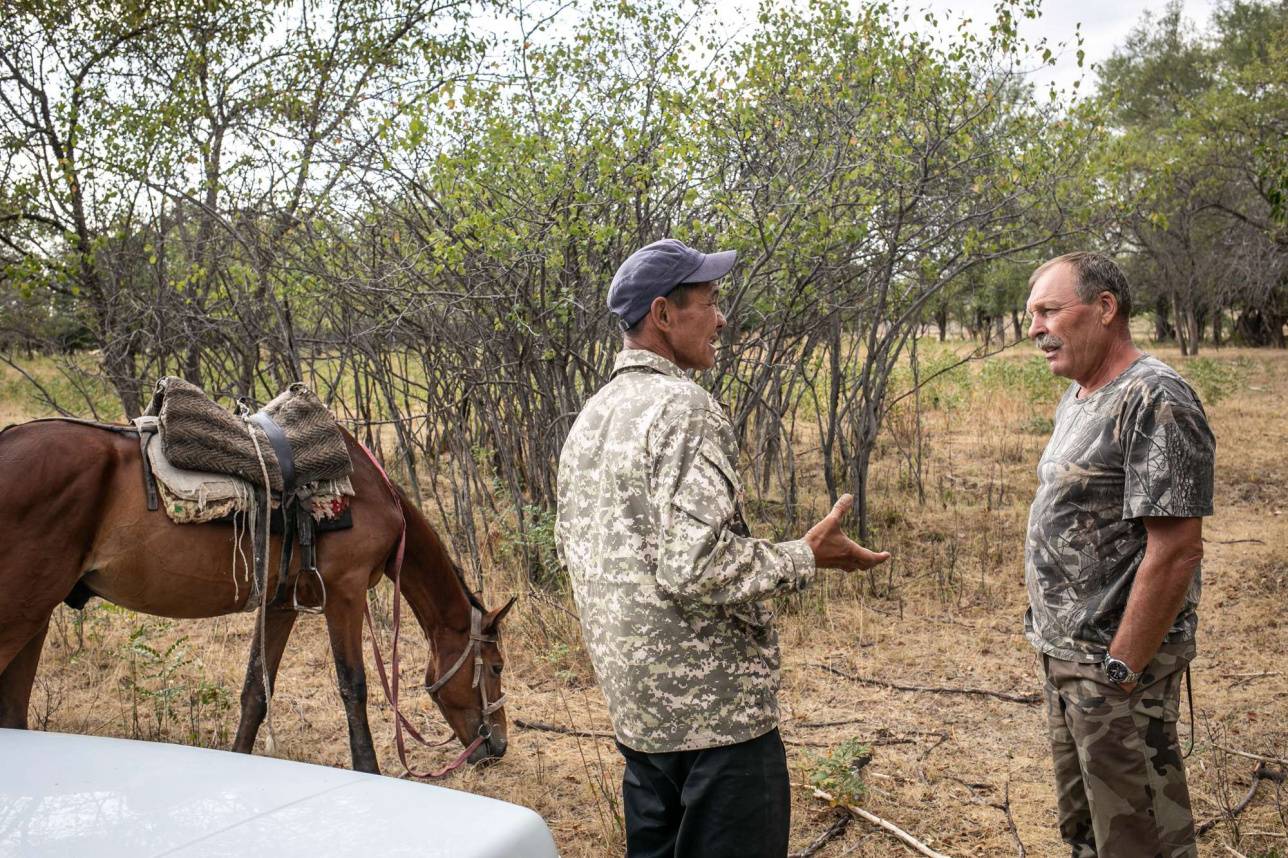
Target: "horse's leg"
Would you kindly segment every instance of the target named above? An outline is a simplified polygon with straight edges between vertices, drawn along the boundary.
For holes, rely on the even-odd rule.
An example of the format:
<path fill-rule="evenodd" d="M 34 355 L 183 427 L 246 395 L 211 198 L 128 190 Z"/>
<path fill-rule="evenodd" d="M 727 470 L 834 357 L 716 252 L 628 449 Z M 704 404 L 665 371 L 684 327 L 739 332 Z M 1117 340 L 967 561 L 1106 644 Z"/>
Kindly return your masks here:
<path fill-rule="evenodd" d="M 0 727 L 24 729 L 28 728 L 28 708 L 36 671 L 50 621 L 46 620 L 14 656 L 0 674 Z"/>
<path fill-rule="evenodd" d="M 379 769 L 367 716 L 367 690 L 362 648 L 363 603 L 337 592 L 331 594 L 324 611 L 336 666 L 338 683 L 345 710 L 350 740 L 353 770 L 378 773 Z M 365 589 L 359 593 L 358 600 L 365 599 Z"/>
<path fill-rule="evenodd" d="M 241 711 L 237 733 L 232 750 L 243 753 L 251 753 L 260 727 L 266 715 L 268 705 L 264 687 L 264 675 L 261 659 L 261 634 L 260 623 L 256 623 L 241 699 Z M 278 671 L 286 644 L 298 615 L 293 609 L 274 609 L 270 608 L 264 625 L 267 632 L 263 649 L 268 661 L 269 684 L 275 688 Z"/>

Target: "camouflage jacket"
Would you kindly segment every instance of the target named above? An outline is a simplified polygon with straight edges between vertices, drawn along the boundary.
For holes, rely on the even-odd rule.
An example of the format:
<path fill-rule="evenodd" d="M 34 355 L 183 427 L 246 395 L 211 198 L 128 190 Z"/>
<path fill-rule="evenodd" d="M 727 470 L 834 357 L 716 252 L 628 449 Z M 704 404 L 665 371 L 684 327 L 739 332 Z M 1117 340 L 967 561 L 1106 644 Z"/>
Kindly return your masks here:
<path fill-rule="evenodd" d="M 1025 634 L 1041 652 L 1060 660 L 1099 662 L 1115 635 L 1146 548 L 1145 517 L 1200 517 L 1213 513 L 1213 471 L 1215 442 L 1197 395 L 1175 371 L 1157 359 L 1145 354 L 1108 384 L 1080 400 L 1077 383 L 1070 385 L 1057 409 L 1053 434 L 1038 466 L 1039 486 L 1030 511 L 1025 559 L 1030 608 L 1025 617 Z M 1185 603 L 1165 639 L 1167 650 L 1192 656 L 1202 573 L 1196 571 Z"/>
<path fill-rule="evenodd" d="M 768 597 L 802 587 L 816 571 L 812 553 L 803 540 L 776 544 L 748 537 L 742 521 L 736 443 L 731 424 L 716 401 L 669 360 L 646 350 L 624 350 L 618 355 L 612 379 L 585 404 L 565 443 L 560 458 L 556 540 L 560 558 L 569 571 L 587 645 L 620 743 L 648 754 L 730 745 L 762 735 L 778 724 L 779 650 Z"/>

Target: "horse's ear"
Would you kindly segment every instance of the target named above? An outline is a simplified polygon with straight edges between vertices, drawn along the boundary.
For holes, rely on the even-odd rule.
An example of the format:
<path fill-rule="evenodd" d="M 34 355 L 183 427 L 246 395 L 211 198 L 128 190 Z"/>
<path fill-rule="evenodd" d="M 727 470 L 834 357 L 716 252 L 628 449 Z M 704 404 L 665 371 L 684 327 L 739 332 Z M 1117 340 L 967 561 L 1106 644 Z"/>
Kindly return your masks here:
<path fill-rule="evenodd" d="M 501 608 L 488 612 L 483 621 L 483 629 L 488 632 L 493 633 L 496 631 L 500 623 L 517 601 L 517 595 L 510 598 Z"/>

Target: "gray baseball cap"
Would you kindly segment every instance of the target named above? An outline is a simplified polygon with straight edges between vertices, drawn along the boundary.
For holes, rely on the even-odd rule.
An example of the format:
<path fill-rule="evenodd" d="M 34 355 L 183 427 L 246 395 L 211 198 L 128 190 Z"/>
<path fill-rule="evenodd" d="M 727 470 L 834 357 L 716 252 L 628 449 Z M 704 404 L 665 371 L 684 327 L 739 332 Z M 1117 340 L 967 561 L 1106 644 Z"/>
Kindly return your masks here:
<path fill-rule="evenodd" d="M 732 250 L 706 254 L 689 247 L 676 239 L 664 238 L 638 250 L 625 260 L 614 275 L 607 299 L 608 309 L 618 317 L 623 330 L 631 328 L 646 315 L 653 300 L 668 294 L 679 285 L 689 283 L 703 283 L 719 279 L 730 271 L 736 259 L 736 251 Z"/>

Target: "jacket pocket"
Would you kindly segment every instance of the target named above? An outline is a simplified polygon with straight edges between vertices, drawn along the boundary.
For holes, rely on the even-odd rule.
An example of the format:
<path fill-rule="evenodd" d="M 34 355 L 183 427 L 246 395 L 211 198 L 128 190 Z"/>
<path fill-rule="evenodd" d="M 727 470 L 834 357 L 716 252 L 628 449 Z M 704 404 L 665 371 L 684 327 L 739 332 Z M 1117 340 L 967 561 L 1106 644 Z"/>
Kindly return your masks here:
<path fill-rule="evenodd" d="M 714 529 L 720 529 L 735 515 L 736 499 L 741 489 L 741 484 L 723 452 L 709 440 L 705 439 L 701 443 L 693 463 L 684 476 L 672 500 L 672 505 Z"/>

